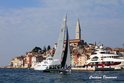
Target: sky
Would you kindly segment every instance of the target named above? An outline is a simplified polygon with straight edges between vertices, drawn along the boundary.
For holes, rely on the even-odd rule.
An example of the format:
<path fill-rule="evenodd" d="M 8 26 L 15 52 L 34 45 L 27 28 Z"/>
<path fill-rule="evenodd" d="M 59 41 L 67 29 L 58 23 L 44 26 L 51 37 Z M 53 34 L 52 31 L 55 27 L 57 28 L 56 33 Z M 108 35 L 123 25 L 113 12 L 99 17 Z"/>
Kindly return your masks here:
<path fill-rule="evenodd" d="M 124 0 L 0 0 L 0 66 L 3 66 L 8 65 L 12 58 L 22 55 L 23 55 L 27 52 L 30 51 L 36 46 L 43 48 L 45 46 L 51 45 L 51 48 L 57 40 L 60 28 L 63 22 L 63 18 L 67 13 L 67 22 L 69 30 L 69 34 L 71 39 L 74 39 L 75 35 L 75 32 L 76 22 L 79 17 L 81 28 L 81 35 L 85 42 L 92 43 L 96 42 L 97 43 L 104 44 L 105 46 L 114 47 L 112 48 L 121 47 L 122 49 L 124 42 L 124 37 L 123 39 L 124 33 Z"/>

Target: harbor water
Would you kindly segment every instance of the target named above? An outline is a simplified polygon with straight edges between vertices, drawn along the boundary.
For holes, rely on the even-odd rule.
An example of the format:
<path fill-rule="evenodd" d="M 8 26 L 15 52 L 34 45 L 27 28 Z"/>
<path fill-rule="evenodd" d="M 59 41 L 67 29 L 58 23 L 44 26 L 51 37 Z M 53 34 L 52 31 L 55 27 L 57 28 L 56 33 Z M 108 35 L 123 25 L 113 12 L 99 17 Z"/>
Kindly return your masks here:
<path fill-rule="evenodd" d="M 35 71 L 31 69 L 6 69 L 2 68 L 4 69 L 0 69 L 0 83 L 124 83 L 124 71 L 72 71 L 72 73 L 71 74 L 67 74 L 51 73 L 44 73 L 41 71 Z"/>

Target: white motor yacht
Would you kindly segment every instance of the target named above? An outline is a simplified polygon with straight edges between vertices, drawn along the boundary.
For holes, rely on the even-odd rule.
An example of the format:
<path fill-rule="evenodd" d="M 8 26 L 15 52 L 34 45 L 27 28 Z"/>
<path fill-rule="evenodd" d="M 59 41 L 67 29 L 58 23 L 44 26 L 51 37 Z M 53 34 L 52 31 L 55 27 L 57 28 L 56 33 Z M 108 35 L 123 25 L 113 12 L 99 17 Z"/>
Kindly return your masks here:
<path fill-rule="evenodd" d="M 111 53 L 106 50 L 105 51 L 101 45 L 99 48 L 95 49 L 95 51 L 91 54 L 90 59 L 89 58 L 86 62 L 86 65 L 89 66 L 95 67 L 95 70 L 107 70 L 105 69 L 109 70 L 113 70 L 122 69 L 124 68 L 124 61 L 123 57 L 114 53 Z"/>
<path fill-rule="evenodd" d="M 38 63 L 34 66 L 34 70 L 44 70 L 48 68 L 49 68 L 49 64 L 50 66 L 53 60 L 54 59 L 50 56 L 48 57 L 44 60 L 42 62 Z"/>

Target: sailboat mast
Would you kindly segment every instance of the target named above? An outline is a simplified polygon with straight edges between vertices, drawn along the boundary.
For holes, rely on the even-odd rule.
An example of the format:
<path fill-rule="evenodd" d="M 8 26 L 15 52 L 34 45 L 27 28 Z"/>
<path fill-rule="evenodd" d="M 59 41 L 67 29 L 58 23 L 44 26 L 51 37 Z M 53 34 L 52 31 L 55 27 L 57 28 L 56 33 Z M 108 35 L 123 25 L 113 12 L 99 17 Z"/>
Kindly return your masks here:
<path fill-rule="evenodd" d="M 65 38 L 66 43 L 65 44 L 65 48 L 63 58 L 61 63 L 61 67 L 64 68 L 70 66 L 70 51 L 69 38 L 68 30 L 67 23 L 67 15 L 64 21 L 65 21 L 65 36 L 66 40 Z"/>
<path fill-rule="evenodd" d="M 66 62 L 68 51 L 68 31 L 66 27 L 66 41 L 64 53 L 63 58 L 61 63 L 61 67 L 64 68 L 65 68 L 66 64 Z"/>

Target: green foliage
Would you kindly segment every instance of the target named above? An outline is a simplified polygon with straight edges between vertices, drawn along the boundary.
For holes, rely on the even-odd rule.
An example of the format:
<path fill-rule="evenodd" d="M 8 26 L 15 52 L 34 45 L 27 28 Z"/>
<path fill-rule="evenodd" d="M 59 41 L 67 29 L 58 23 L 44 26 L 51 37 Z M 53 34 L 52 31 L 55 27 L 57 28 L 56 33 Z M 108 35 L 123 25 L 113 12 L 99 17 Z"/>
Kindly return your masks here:
<path fill-rule="evenodd" d="M 44 45 L 43 52 L 46 52 L 46 47 Z"/>
<path fill-rule="evenodd" d="M 48 45 L 47 50 L 50 50 L 51 49 L 50 45 Z"/>
<path fill-rule="evenodd" d="M 39 47 L 36 47 L 32 49 L 32 52 L 38 52 L 38 53 L 42 51 L 43 50 Z"/>

